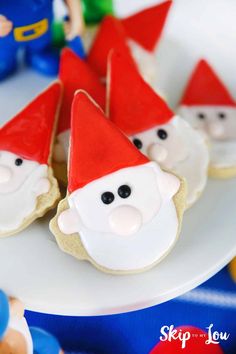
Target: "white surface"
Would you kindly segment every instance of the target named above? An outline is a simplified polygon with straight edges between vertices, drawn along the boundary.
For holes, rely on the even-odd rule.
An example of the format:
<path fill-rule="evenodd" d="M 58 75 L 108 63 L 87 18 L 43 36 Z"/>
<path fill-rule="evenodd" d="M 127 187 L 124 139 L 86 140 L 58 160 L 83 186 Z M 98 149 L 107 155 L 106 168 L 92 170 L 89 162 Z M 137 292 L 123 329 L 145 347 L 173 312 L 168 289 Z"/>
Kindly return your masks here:
<path fill-rule="evenodd" d="M 200 284 L 221 269 L 236 253 L 236 220 L 235 216 L 236 204 L 236 179 L 225 181 L 210 181 L 205 192 L 197 204 L 186 213 L 180 239 L 171 254 L 160 264 L 150 271 L 142 274 L 130 276 L 113 276 L 101 273 L 85 262 L 79 262 L 59 250 L 53 237 L 48 230 L 48 219 L 38 221 L 18 236 L 0 240 L 0 286 L 8 293 L 21 299 L 26 305 L 27 309 L 43 312 L 71 315 L 92 315 L 116 313 L 138 309 L 161 303 L 179 295 Z M 236 4 L 235 0 L 174 0 L 174 5 L 165 31 L 164 38 L 157 53 L 159 69 L 159 85 L 174 105 L 180 96 L 188 75 L 197 59 L 204 56 L 211 61 L 235 95 L 236 91 L 236 82 L 233 74 L 236 70 L 236 50 L 235 41 L 236 25 L 235 18 Z M 0 86 L 0 123 L 8 119 L 39 91 L 46 86 L 49 80 L 26 70 Z"/>

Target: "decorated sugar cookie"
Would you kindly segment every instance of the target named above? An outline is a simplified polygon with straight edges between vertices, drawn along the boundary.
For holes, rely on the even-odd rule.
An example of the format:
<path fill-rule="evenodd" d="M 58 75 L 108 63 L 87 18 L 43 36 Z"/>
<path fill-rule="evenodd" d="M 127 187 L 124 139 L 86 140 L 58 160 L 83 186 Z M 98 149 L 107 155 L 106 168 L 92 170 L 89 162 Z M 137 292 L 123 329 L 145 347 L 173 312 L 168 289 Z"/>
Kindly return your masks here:
<path fill-rule="evenodd" d="M 227 178 L 232 177 L 236 175 L 236 103 L 225 86 L 209 64 L 205 60 L 201 60 L 197 65 L 189 81 L 180 104 L 179 109 L 180 114 L 195 128 L 203 132 L 209 140 L 210 148 L 210 167 L 209 172 L 212 177 Z"/>
<path fill-rule="evenodd" d="M 127 18 L 120 20 L 111 16 L 106 16 L 103 20 L 97 33 L 88 55 L 88 62 L 98 73 L 102 79 L 106 77 L 108 55 L 111 49 L 115 49 L 124 54 L 127 53 L 134 60 L 134 65 L 136 64 L 144 78 L 151 84 L 154 84 L 156 80 L 156 60 L 154 55 L 154 51 L 160 38 L 166 19 L 171 4 L 171 0 L 144 10 Z"/>
<path fill-rule="evenodd" d="M 55 82 L 35 99 L 11 120 L 4 125 L 0 131 L 0 236 L 6 236 L 14 234 L 25 228 L 36 219 L 42 216 L 51 208 L 52 208 L 59 197 L 59 192 L 57 182 L 53 175 L 50 165 L 50 159 L 57 116 L 61 93 L 61 83 Z"/>
<path fill-rule="evenodd" d="M 97 75 L 89 66 L 89 65 L 82 60 L 69 49 L 64 49 L 61 55 L 61 59 L 59 77 L 63 84 L 64 89 L 62 103 L 59 118 L 56 143 L 54 149 L 53 159 L 54 161 L 53 165 L 57 178 L 65 184 L 67 184 L 67 165 L 70 131 L 71 107 L 75 91 L 79 89 L 83 89 L 87 91 L 103 109 L 105 106 L 105 95 L 106 97 L 105 86 L 100 81 L 99 77 Z"/>
<path fill-rule="evenodd" d="M 139 70 L 143 77 L 152 87 L 156 87 L 157 78 L 158 74 L 156 57 L 155 56 L 155 52 L 163 30 L 172 2 L 173 1 L 164 1 L 163 3 L 153 6 L 121 20 L 122 24 L 125 29 L 126 35 L 128 39 L 128 44 L 134 59 L 138 66 Z"/>
<path fill-rule="evenodd" d="M 114 273 L 128 273 L 142 271 L 153 266 L 168 254 L 176 242 L 180 229 L 183 211 L 185 204 L 185 185 L 177 177 L 169 173 L 163 172 L 157 164 L 152 162 L 137 150 L 129 140 L 106 118 L 101 110 L 85 92 L 79 91 L 75 96 L 72 108 L 72 112 L 68 191 L 67 197 L 59 203 L 57 214 L 50 224 L 50 228 L 62 250 L 81 260 L 88 260 L 96 267 L 103 271 Z"/>
<path fill-rule="evenodd" d="M 40 354 L 63 354 L 57 339 L 48 333 L 38 328 L 34 327 L 29 328 L 26 320 L 24 316 L 24 308 L 22 303 L 18 300 L 14 298 L 8 299 L 4 292 L 0 290 L 0 354 L 31 354 L 35 353 Z"/>
<path fill-rule="evenodd" d="M 163 168 L 172 171 L 186 179 L 188 187 L 187 206 L 192 205 L 200 195 L 206 185 L 208 164 L 208 151 L 207 146 L 202 136 L 180 117 L 175 115 L 161 97 L 156 94 L 150 86 L 142 79 L 137 70 L 133 69 L 121 54 L 113 53 L 110 57 L 110 63 L 108 77 L 109 86 L 108 89 L 108 114 L 113 123 L 117 125 L 129 138 L 138 149 L 152 160 L 157 162 Z"/>

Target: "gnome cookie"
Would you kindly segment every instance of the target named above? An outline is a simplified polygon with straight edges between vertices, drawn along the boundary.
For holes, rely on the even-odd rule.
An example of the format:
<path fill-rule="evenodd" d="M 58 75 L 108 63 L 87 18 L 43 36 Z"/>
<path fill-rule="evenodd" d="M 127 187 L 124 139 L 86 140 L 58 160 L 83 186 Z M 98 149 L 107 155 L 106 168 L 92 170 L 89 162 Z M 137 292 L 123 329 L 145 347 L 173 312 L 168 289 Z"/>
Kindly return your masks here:
<path fill-rule="evenodd" d="M 56 238 L 60 248 L 66 252 L 81 260 L 87 260 L 100 270 L 112 273 L 126 273 L 139 272 L 151 267 L 157 263 L 167 255 L 175 244 L 179 233 L 185 202 L 185 191 L 184 184 L 176 176 L 162 171 L 156 163 L 151 162 L 133 146 L 131 142 L 106 118 L 101 110 L 85 92 L 78 91 L 73 101 L 72 112 L 68 191 L 66 199 L 59 203 L 57 214 L 50 224 L 50 228 Z"/>
<path fill-rule="evenodd" d="M 108 115 L 110 119 L 116 125 L 124 132 L 138 149 L 152 160 L 157 162 L 163 168 L 169 170 L 185 178 L 187 182 L 188 191 L 187 198 L 187 205 L 188 207 L 194 203 L 206 185 L 208 164 L 208 149 L 203 137 L 181 118 L 173 113 L 162 98 L 156 94 L 153 90 L 142 78 L 137 70 L 133 69 L 122 55 L 118 53 L 112 53 L 110 59 L 108 77 L 109 86 L 108 89 Z"/>
<path fill-rule="evenodd" d="M 143 77 L 152 87 L 156 87 L 158 73 L 157 66 L 157 61 L 155 56 L 155 52 L 161 36 L 172 2 L 173 1 L 166 1 L 162 3 L 146 9 L 121 20 L 122 24 L 124 27 L 128 40 L 128 44 L 131 51 L 132 55 L 136 62 L 140 72 Z"/>
<path fill-rule="evenodd" d="M 96 73 L 91 69 L 87 63 L 82 60 L 69 49 L 67 48 L 62 51 L 61 58 L 59 75 L 61 82 L 62 80 L 64 90 L 58 125 L 56 142 L 54 147 L 53 160 L 53 166 L 56 176 L 63 184 L 67 185 L 67 165 L 70 131 L 71 107 L 75 91 L 79 89 L 83 89 L 87 91 L 103 109 L 105 106 L 105 97 L 106 95 L 105 86 L 101 83 L 99 78 Z"/>
<path fill-rule="evenodd" d="M 24 316 L 24 307 L 20 300 L 13 298 L 8 299 L 4 292 L 0 290 L 0 354 L 31 354 L 35 353 L 40 354 L 63 354 L 57 339 L 48 333 L 38 328 L 34 327 L 29 328 L 26 320 Z"/>
<path fill-rule="evenodd" d="M 57 182 L 53 175 L 50 165 L 50 159 L 53 140 L 61 94 L 61 83 L 55 82 L 35 99 L 11 120 L 4 125 L 0 131 L 0 236 L 6 236 L 14 234 L 22 230 L 39 217 L 43 216 L 48 210 L 54 206 L 59 197 L 59 192 Z"/>
<path fill-rule="evenodd" d="M 92 45 L 88 54 L 88 62 L 98 73 L 102 78 L 106 79 L 107 63 L 108 57 L 110 50 L 115 49 L 124 54 L 127 53 L 129 58 L 134 61 L 134 65 L 137 66 L 142 76 L 151 84 L 155 84 L 156 80 L 156 65 L 157 67 L 154 51 L 158 43 L 163 29 L 171 3 L 171 1 L 167 1 L 163 3 L 147 9 L 124 19 L 120 20 L 111 16 L 106 16 L 103 20 L 99 28 Z"/>
<path fill-rule="evenodd" d="M 210 147 L 210 164 L 209 173 L 211 177 L 226 178 L 236 176 L 236 104 L 227 89 L 210 66 L 205 60 L 201 60 L 197 65 L 188 83 L 179 107 L 180 114 L 195 128 L 201 131 L 209 141 Z"/>

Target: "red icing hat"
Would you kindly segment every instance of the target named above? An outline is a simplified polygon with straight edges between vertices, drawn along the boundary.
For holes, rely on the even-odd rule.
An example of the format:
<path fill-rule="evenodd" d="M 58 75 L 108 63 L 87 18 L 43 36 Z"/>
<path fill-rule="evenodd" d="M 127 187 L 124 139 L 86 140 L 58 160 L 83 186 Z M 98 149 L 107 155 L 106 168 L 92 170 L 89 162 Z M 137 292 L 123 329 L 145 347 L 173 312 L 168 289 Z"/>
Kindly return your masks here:
<path fill-rule="evenodd" d="M 100 81 L 98 76 L 86 62 L 82 60 L 68 48 L 65 48 L 62 52 L 61 57 L 59 77 L 63 83 L 64 89 L 64 93 L 60 113 L 58 127 L 58 134 L 67 130 L 70 129 L 71 111 L 71 107 L 75 91 L 79 89 L 82 89 L 88 92 L 94 99 L 103 109 L 105 108 L 106 92 L 105 87 Z"/>
<path fill-rule="evenodd" d="M 192 106 L 193 105 L 210 105 L 217 106 L 215 105 L 235 106 L 236 104 L 234 100 L 226 88 L 217 75 L 210 66 L 205 60 L 200 60 L 195 69 L 189 81 L 180 104 Z"/>
<path fill-rule="evenodd" d="M 108 101 L 109 118 L 127 135 L 133 135 L 152 128 L 155 126 L 167 123 L 174 115 L 163 99 L 155 93 L 153 89 L 145 82 L 136 69 L 129 65 L 129 61 L 119 53 L 113 52 L 110 58 L 108 76 L 109 74 Z"/>
<path fill-rule="evenodd" d="M 189 332 L 191 336 L 189 340 L 186 343 L 186 347 L 182 349 L 182 344 L 179 339 L 168 341 L 161 341 L 151 350 L 150 354 L 184 354 L 182 353 L 189 354 L 223 354 L 223 350 L 221 349 L 220 345 L 216 344 L 206 344 L 205 342 L 208 338 L 207 332 L 204 331 L 196 327 L 190 326 L 182 326 L 175 329 L 179 332 L 177 333 L 181 333 Z"/>
<path fill-rule="evenodd" d="M 91 98 L 83 91 L 78 91 L 75 96 L 72 107 L 71 136 L 69 171 L 69 178 L 68 189 L 70 193 L 80 188 L 97 179 L 114 172 L 123 168 L 130 167 L 147 163 L 149 160 L 135 148 L 131 142 L 106 118 L 101 110 Z"/>
<path fill-rule="evenodd" d="M 137 42 L 147 50 L 149 51 L 153 51 L 161 35 L 172 1 L 166 1 L 162 3 L 150 8 L 144 10 L 122 20 L 122 23 L 125 29 L 127 36 Z"/>
<path fill-rule="evenodd" d="M 126 42 L 126 34 L 123 26 L 119 20 L 111 16 L 106 16 L 103 20 L 101 24 L 93 44 L 91 48 L 87 58 L 88 62 L 101 77 L 105 77 L 107 70 L 107 62 L 109 53 L 113 48 L 127 55 L 133 61 L 133 60 L 130 54 L 130 50 Z M 136 64 L 133 62 L 134 67 Z"/>
<path fill-rule="evenodd" d="M 54 131 L 61 95 L 62 87 L 59 81 L 52 84 L 12 119 L 1 128 L 0 133 L 0 150 L 5 150 L 13 153 L 25 159 L 36 161 L 41 164 L 48 164 L 51 151 L 52 142 L 54 135 Z"/>

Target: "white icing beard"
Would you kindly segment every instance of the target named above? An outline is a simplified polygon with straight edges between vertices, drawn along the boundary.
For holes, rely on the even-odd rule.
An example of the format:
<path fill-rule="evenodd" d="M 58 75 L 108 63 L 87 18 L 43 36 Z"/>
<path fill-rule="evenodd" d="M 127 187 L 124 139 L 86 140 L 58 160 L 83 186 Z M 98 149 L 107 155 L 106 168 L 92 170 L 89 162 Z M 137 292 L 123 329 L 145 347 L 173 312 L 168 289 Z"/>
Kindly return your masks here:
<path fill-rule="evenodd" d="M 7 232 L 15 230 L 20 227 L 26 217 L 30 215 L 36 208 L 37 202 L 37 197 L 42 194 L 48 191 L 49 187 L 48 174 L 48 166 L 37 164 L 31 173 L 22 183 L 16 190 L 7 194 L 0 193 L 0 232 Z"/>
<path fill-rule="evenodd" d="M 29 329 L 28 325 L 25 318 L 24 317 L 20 318 L 19 318 L 15 316 L 11 316 L 10 319 L 8 327 L 20 333 L 21 333 L 25 340 L 27 349 L 27 354 L 33 354 L 33 347 L 32 338 Z"/>
<path fill-rule="evenodd" d="M 218 168 L 228 168 L 236 166 L 236 140 L 231 140 L 233 141 L 211 141 L 210 148 L 210 152 L 211 166 Z"/>
<path fill-rule="evenodd" d="M 187 206 L 190 206 L 197 198 L 200 193 L 204 188 L 206 184 L 209 159 L 209 154 L 206 142 L 201 135 L 191 128 L 192 127 L 180 117 L 176 116 L 169 123 L 143 132 L 131 137 L 130 140 L 139 139 L 142 143 L 141 151 L 151 159 L 159 163 L 162 167 L 171 171 L 185 178 L 188 186 L 187 202 Z M 167 132 L 167 139 L 160 139 L 157 132 L 161 130 Z"/>
<path fill-rule="evenodd" d="M 180 182 L 176 177 L 160 170 L 156 163 L 151 162 L 137 167 L 126 168 L 101 178 L 72 193 L 68 199 L 70 207 L 69 212 L 76 219 L 74 232 L 78 232 L 85 248 L 91 258 L 100 266 L 117 271 L 130 271 L 139 270 L 150 266 L 161 259 L 171 248 L 176 240 L 178 228 L 178 220 L 174 203 L 172 199 L 179 189 Z M 117 192 L 120 185 L 127 185 L 131 187 L 131 195 L 127 198 L 121 198 Z M 112 192 L 115 197 L 114 201 L 108 205 L 102 204 L 101 195 L 107 191 Z M 59 229 L 70 230 L 72 220 L 69 216 L 68 221 L 58 219 Z M 126 228 L 130 226 L 130 220 L 139 221 L 138 228 L 126 233 Z M 114 233 L 112 230 L 114 225 Z"/>
<path fill-rule="evenodd" d="M 222 106 L 186 106 L 182 105 L 179 109 L 185 119 L 195 128 L 203 132 L 209 141 L 210 149 L 210 163 L 212 166 L 220 168 L 236 166 L 236 110 L 234 107 Z M 203 114 L 205 118 L 200 119 L 198 114 Z M 220 118 L 220 113 L 225 115 L 224 119 Z"/>
<path fill-rule="evenodd" d="M 55 162 L 62 163 L 67 163 L 68 161 L 69 146 L 70 140 L 70 129 L 69 129 L 65 131 L 59 134 L 58 134 L 56 143 L 54 147 L 53 158 Z"/>

